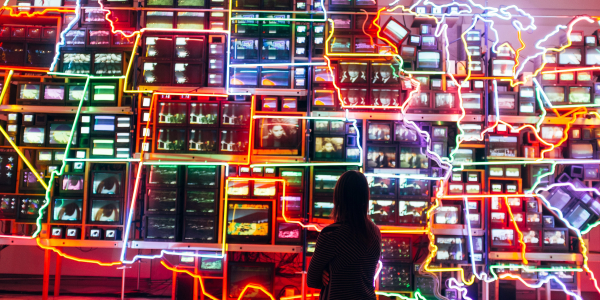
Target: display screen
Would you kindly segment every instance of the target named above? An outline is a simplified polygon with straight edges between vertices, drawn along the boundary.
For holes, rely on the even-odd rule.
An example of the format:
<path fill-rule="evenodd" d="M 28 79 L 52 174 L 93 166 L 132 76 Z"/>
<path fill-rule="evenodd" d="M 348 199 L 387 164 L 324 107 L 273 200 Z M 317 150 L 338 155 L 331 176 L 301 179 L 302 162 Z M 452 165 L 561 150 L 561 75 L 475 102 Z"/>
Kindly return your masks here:
<path fill-rule="evenodd" d="M 411 196 L 424 197 L 428 197 L 430 192 L 429 185 L 429 181 L 420 179 L 400 178 L 399 191 L 400 196 Z"/>
<path fill-rule="evenodd" d="M 315 90 L 314 93 L 313 105 L 318 107 L 319 106 L 335 106 L 334 93 L 334 91 L 328 90 Z"/>
<path fill-rule="evenodd" d="M 425 217 L 426 211 L 428 207 L 428 202 L 424 201 L 398 201 L 399 205 L 398 209 L 399 215 L 399 222 L 402 224 L 412 224 L 419 225 L 425 223 Z"/>
<path fill-rule="evenodd" d="M 396 161 L 397 150 L 396 147 L 376 146 L 367 146 L 367 168 L 394 168 L 397 166 Z"/>
<path fill-rule="evenodd" d="M 396 202 L 389 200 L 369 200 L 369 209 L 368 214 L 373 222 L 380 225 L 392 225 L 395 223 L 396 209 Z"/>
<path fill-rule="evenodd" d="M 238 299 L 242 293 L 247 287 L 250 284 L 259 284 L 272 294 L 273 289 L 273 279 L 274 273 L 273 266 L 268 264 L 258 264 L 248 265 L 232 263 L 229 263 L 228 280 L 228 298 L 233 298 Z M 254 292 L 252 293 L 246 292 L 241 299 L 254 299 L 259 300 L 270 299 L 265 293 L 259 292 Z"/>
<path fill-rule="evenodd" d="M 176 189 L 154 189 L 150 188 L 152 189 L 147 190 L 147 205 L 146 209 L 148 212 L 159 213 L 173 213 L 177 211 L 177 198 L 178 194 Z"/>
<path fill-rule="evenodd" d="M 564 65 L 580 65 L 582 61 L 582 49 L 578 48 L 567 48 L 565 49 L 559 53 L 559 64 Z"/>
<path fill-rule="evenodd" d="M 267 69 L 263 67 L 261 71 L 261 85 L 265 87 L 285 87 L 289 86 L 290 76 L 290 69 Z"/>
<path fill-rule="evenodd" d="M 398 45 L 406 38 L 409 32 L 408 30 L 397 21 L 395 19 L 391 18 L 389 22 L 384 26 L 383 31 L 382 33 L 389 39 L 394 43 Z"/>
<path fill-rule="evenodd" d="M 312 211 L 312 215 L 314 218 L 318 218 L 325 219 L 329 218 L 333 210 L 334 205 L 333 202 L 321 201 L 314 201 L 313 204 Z"/>
<path fill-rule="evenodd" d="M 515 65 L 515 61 L 513 60 L 493 60 L 492 64 L 492 72 L 493 76 L 508 76 L 512 77 L 513 75 L 513 69 Z"/>
<path fill-rule="evenodd" d="M 214 240 L 215 236 L 215 224 L 214 218 L 210 217 L 210 218 L 203 217 L 192 218 L 186 217 L 184 220 L 184 232 L 183 241 L 189 241 L 210 242 Z"/>
<path fill-rule="evenodd" d="M 43 127 L 25 127 L 23 133 L 23 138 L 22 136 L 23 143 L 30 144 L 36 144 L 43 145 L 45 141 L 45 128 Z"/>
<path fill-rule="evenodd" d="M 249 195 L 249 186 L 250 182 L 247 180 L 242 181 L 238 180 L 234 180 L 236 181 L 229 181 L 227 191 L 227 195 L 245 196 Z"/>
<path fill-rule="evenodd" d="M 216 187 L 216 178 L 217 166 L 187 166 L 187 186 L 210 187 Z"/>
<path fill-rule="evenodd" d="M 270 197 L 275 195 L 277 190 L 276 187 L 276 182 L 268 181 L 255 181 L 254 184 L 253 196 L 268 196 Z"/>
<path fill-rule="evenodd" d="M 84 176 L 82 175 L 78 175 L 70 174 L 68 175 L 64 175 L 63 177 L 61 189 L 63 191 L 81 191 L 83 190 L 84 182 Z"/>
<path fill-rule="evenodd" d="M 366 84 L 368 79 L 367 76 L 368 72 L 368 64 L 359 62 L 340 62 L 339 67 L 338 78 L 340 83 L 357 84 Z"/>
<path fill-rule="evenodd" d="M 569 87 L 569 102 L 572 103 L 590 103 L 591 101 L 591 87 Z"/>
<path fill-rule="evenodd" d="M 558 141 L 562 139 L 563 137 L 565 128 L 564 128 L 560 126 L 542 126 L 541 131 L 541 137 L 547 141 Z"/>
<path fill-rule="evenodd" d="M 427 169 L 429 166 L 428 158 L 423 154 L 421 152 L 421 148 L 406 147 L 402 147 L 400 151 L 400 168 L 419 169 Z"/>
<path fill-rule="evenodd" d="M 591 213 L 587 211 L 584 207 L 579 204 L 574 208 L 569 213 L 565 215 L 566 220 L 570 223 L 570 225 L 576 228 L 580 228 L 584 225 L 591 215 Z"/>
<path fill-rule="evenodd" d="M 589 143 L 575 143 L 570 145 L 570 150 L 571 158 L 582 159 L 593 159 L 593 145 Z"/>
<path fill-rule="evenodd" d="M 385 123 L 369 123 L 368 128 L 368 140 L 373 141 L 390 141 L 392 137 L 391 134 L 391 124 Z"/>
<path fill-rule="evenodd" d="M 447 260 L 456 261 L 461 261 L 466 259 L 467 250 L 464 238 L 460 237 L 444 237 L 438 236 L 435 243 L 438 248 L 436 259 L 439 261 Z"/>
<path fill-rule="evenodd" d="M 65 92 L 65 88 L 64 86 L 56 85 L 47 85 L 45 86 L 44 87 L 44 100 L 63 100 L 64 98 Z"/>
<path fill-rule="evenodd" d="M 327 66 L 315 66 L 314 77 L 314 81 L 317 83 L 326 83 L 333 82 L 334 78 L 333 74 L 331 73 L 336 74 L 336 65 L 331 65 L 331 71 L 332 69 L 332 73 Z"/>
<path fill-rule="evenodd" d="M 147 226 L 146 239 L 157 239 L 174 240 L 176 235 L 176 227 L 177 221 L 175 217 L 157 216 L 148 216 L 147 221 Z"/>
<path fill-rule="evenodd" d="M 344 137 L 315 137 L 315 151 L 314 156 L 315 160 L 337 160 L 343 158 L 343 149 L 345 140 Z"/>
<path fill-rule="evenodd" d="M 41 198 L 32 198 L 26 197 L 19 200 L 19 218 L 34 218 L 39 216 L 39 210 L 45 201 L 45 199 Z M 0 213 L 7 208 L 10 208 L 11 203 L 10 198 L 0 198 Z"/>
<path fill-rule="evenodd" d="M 300 237 L 301 227 L 297 224 L 284 223 L 280 223 L 278 226 L 278 232 L 277 237 L 280 239 L 299 239 Z"/>
<path fill-rule="evenodd" d="M 375 177 L 369 176 L 367 179 L 369 183 L 369 188 L 371 195 L 376 196 L 394 196 L 396 188 L 396 179 L 392 178 L 379 177 Z"/>
<path fill-rule="evenodd" d="M 20 90 L 19 99 L 26 100 L 40 100 L 40 85 L 32 84 L 24 84 L 20 85 Z"/>
<path fill-rule="evenodd" d="M 257 128 L 256 128 L 259 141 L 255 147 L 257 149 L 281 149 L 294 150 L 299 148 L 301 144 L 301 122 L 299 119 L 287 118 L 265 118 L 258 120 Z"/>
<path fill-rule="evenodd" d="M 444 206 L 442 207 L 438 207 L 435 213 L 435 223 L 438 224 L 450 224 L 454 225 L 459 223 L 460 222 L 461 208 L 458 206 Z"/>
<path fill-rule="evenodd" d="M 491 229 L 491 240 L 492 246 L 494 246 L 503 247 L 501 246 L 508 247 L 513 246 L 515 245 L 514 238 L 514 231 L 511 229 Z"/>
<path fill-rule="evenodd" d="M 440 109 L 451 109 L 455 107 L 455 94 L 451 93 L 436 93 L 435 96 L 435 108 Z"/>
<path fill-rule="evenodd" d="M 121 200 L 104 200 L 92 199 L 91 220 L 94 222 L 120 222 L 120 218 Z"/>
<path fill-rule="evenodd" d="M 113 132 L 115 129 L 115 116 L 95 116 L 94 119 L 93 130 L 97 132 Z"/>
<path fill-rule="evenodd" d="M 121 195 L 122 178 L 122 174 L 114 172 L 107 172 L 95 171 L 93 174 L 93 181 L 92 194 L 97 195 Z"/>
<path fill-rule="evenodd" d="M 200 268 L 202 270 L 210 271 L 211 270 L 222 270 L 222 259 L 220 258 L 205 257 L 201 257 L 201 261 Z"/>
<path fill-rule="evenodd" d="M 589 65 L 600 65 L 600 47 L 588 47 L 586 50 L 586 64 Z"/>
<path fill-rule="evenodd" d="M 417 54 L 418 68 L 429 69 L 440 69 L 441 54 L 440 52 L 434 51 L 418 51 Z"/>
<path fill-rule="evenodd" d="M 560 230 L 544 230 L 543 235 L 543 241 L 544 245 L 557 246 L 566 246 L 567 242 L 566 231 Z"/>
<path fill-rule="evenodd" d="M 227 234 L 234 236 L 269 236 L 269 226 L 271 219 L 270 210 L 270 206 L 266 204 L 232 203 L 228 204 Z"/>
<path fill-rule="evenodd" d="M 71 132 L 73 124 L 69 124 L 51 123 L 49 133 L 49 144 L 54 145 L 66 145 L 70 141 L 71 137 Z"/>
<path fill-rule="evenodd" d="M 83 199 L 54 199 L 54 208 L 52 217 L 53 221 L 81 221 L 82 219 Z"/>
<path fill-rule="evenodd" d="M 200 213 L 203 214 L 215 214 L 215 206 L 216 190 L 187 190 L 186 194 L 185 213 L 194 214 Z"/>
<path fill-rule="evenodd" d="M 280 176 L 286 180 L 286 185 L 287 183 L 288 188 L 303 188 L 302 181 L 303 176 L 303 172 L 299 170 L 298 171 L 292 170 L 281 170 L 280 172 Z"/>
<path fill-rule="evenodd" d="M 468 109 L 481 109 L 482 105 L 481 104 L 481 94 L 479 93 L 462 93 L 463 108 Z"/>
<path fill-rule="evenodd" d="M 148 181 L 149 184 L 162 185 L 173 185 L 177 184 L 178 166 L 170 166 L 166 165 L 164 166 L 156 165 L 152 165 L 149 170 Z"/>

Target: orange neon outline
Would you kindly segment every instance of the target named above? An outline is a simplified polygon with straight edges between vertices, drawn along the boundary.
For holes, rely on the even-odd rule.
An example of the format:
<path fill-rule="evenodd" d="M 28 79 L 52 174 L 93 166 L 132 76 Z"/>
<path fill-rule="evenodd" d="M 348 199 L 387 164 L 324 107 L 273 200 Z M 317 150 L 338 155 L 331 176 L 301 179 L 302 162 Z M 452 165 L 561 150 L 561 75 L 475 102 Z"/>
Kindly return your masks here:
<path fill-rule="evenodd" d="M 199 280 L 201 291 L 203 295 L 213 300 L 221 300 L 209 294 L 205 291 L 203 280 L 201 275 L 192 273 L 188 270 L 183 269 L 179 269 L 176 267 L 170 266 L 163 260 L 161 260 L 160 263 L 162 266 L 171 271 L 174 272 L 187 274 Z"/>
<path fill-rule="evenodd" d="M 10 17 L 29 17 L 29 18 L 42 16 L 49 12 L 64 13 L 75 13 L 75 9 L 49 8 L 45 9 L 41 11 L 36 11 L 32 13 L 26 12 L 19 12 L 15 14 L 12 6 L 8 7 L 4 7 L 9 11 Z M 58 16 L 50 16 L 53 18 L 59 18 L 60 16 L 56 15 Z M 25 7 L 21 7 L 23 8 L 27 8 L 26 5 Z"/>
<path fill-rule="evenodd" d="M 107 263 L 96 260 L 80 258 L 73 256 L 69 255 L 54 247 L 50 246 L 43 245 L 39 237 L 37 237 L 36 240 L 37 245 L 41 248 L 45 250 L 51 250 L 62 257 L 72 260 L 80 262 L 96 264 L 100 266 L 117 266 L 122 264 L 122 262 L 121 261 L 113 262 L 109 262 Z"/>
<path fill-rule="evenodd" d="M 512 210 L 508 202 L 508 197 L 504 197 L 505 203 L 506 206 L 510 217 L 510 220 L 512 223 L 519 236 L 518 241 L 522 246 L 522 251 L 521 249 L 523 263 L 527 265 L 528 261 L 525 256 L 526 250 L 526 245 L 524 242 L 523 238 L 524 238 L 523 234 L 519 228 L 517 223 L 512 212 Z"/>

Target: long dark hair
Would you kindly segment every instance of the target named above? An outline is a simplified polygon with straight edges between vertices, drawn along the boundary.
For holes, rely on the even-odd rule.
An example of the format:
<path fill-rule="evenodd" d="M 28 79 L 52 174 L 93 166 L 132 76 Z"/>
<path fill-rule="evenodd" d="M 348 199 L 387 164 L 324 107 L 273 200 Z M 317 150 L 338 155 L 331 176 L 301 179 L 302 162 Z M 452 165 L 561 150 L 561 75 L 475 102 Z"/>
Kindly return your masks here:
<path fill-rule="evenodd" d="M 358 240 L 365 243 L 369 240 L 368 235 L 369 228 L 373 224 L 368 217 L 369 199 L 370 194 L 367 179 L 363 174 L 357 171 L 346 171 L 338 180 L 334 189 L 334 196 L 333 200 L 334 206 L 332 216 L 336 223 L 340 223 L 349 224 Z"/>

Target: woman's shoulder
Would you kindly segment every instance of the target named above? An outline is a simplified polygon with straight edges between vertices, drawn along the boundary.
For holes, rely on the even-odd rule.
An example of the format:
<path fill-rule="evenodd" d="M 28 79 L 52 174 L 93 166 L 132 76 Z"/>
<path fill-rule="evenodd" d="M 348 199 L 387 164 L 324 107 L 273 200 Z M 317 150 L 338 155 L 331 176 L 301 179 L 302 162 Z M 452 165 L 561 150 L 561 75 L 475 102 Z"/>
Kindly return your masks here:
<path fill-rule="evenodd" d="M 344 227 L 344 224 L 342 223 L 334 223 L 327 226 L 321 230 L 321 233 L 331 233 L 336 231 L 339 229 Z"/>

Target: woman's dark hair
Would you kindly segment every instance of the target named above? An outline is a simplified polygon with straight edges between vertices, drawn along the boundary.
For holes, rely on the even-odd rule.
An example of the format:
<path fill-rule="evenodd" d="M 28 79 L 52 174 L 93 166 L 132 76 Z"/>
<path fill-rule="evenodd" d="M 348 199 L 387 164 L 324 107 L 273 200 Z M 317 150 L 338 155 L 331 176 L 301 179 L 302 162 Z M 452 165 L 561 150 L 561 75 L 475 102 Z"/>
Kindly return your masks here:
<path fill-rule="evenodd" d="M 367 242 L 369 224 L 372 223 L 368 217 L 369 199 L 370 194 L 367 179 L 363 174 L 357 171 L 347 171 L 341 175 L 335 186 L 333 200 L 334 206 L 332 216 L 335 222 L 348 224 L 361 242 Z"/>

